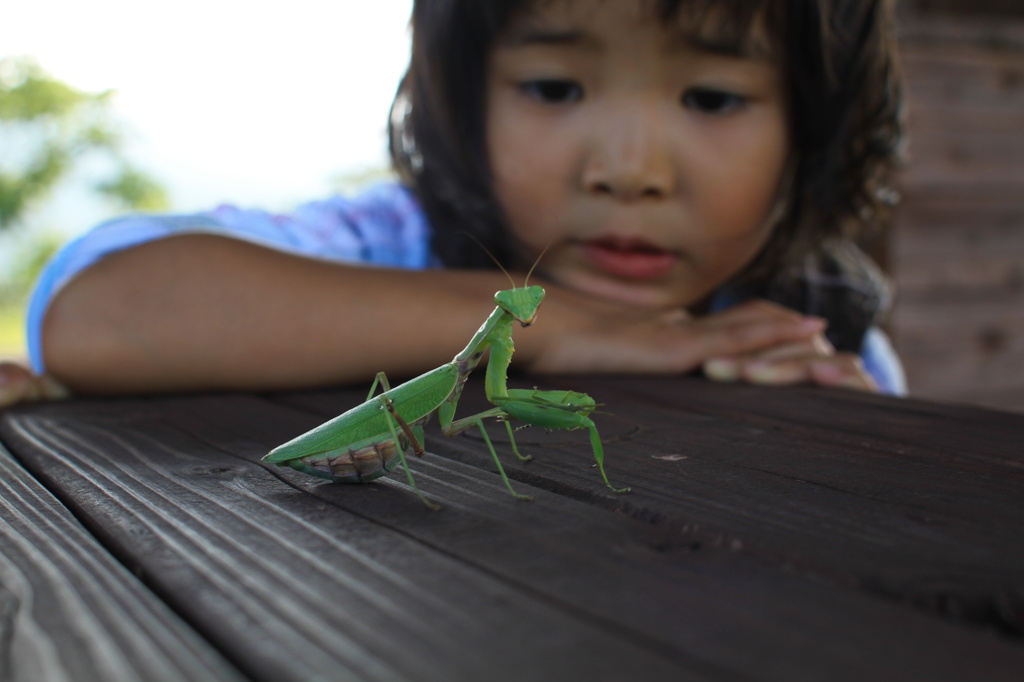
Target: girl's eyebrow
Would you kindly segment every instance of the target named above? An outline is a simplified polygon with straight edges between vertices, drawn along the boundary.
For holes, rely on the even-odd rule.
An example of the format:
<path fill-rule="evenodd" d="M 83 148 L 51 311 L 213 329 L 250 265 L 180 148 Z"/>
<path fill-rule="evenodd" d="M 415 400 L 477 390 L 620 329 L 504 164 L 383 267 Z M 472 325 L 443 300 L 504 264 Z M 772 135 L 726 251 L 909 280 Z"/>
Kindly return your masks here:
<path fill-rule="evenodd" d="M 713 38 L 688 33 L 680 36 L 677 44 L 685 48 L 697 50 L 715 55 L 740 58 L 753 61 L 764 62 L 771 61 L 770 50 L 750 40 L 740 41 L 717 40 Z"/>
<path fill-rule="evenodd" d="M 499 41 L 504 47 L 525 47 L 535 45 L 576 45 L 594 43 L 592 39 L 588 40 L 584 32 L 575 30 L 568 30 L 542 29 L 531 27 L 524 27 L 520 30 L 511 31 Z"/>
<path fill-rule="evenodd" d="M 700 26 L 681 27 L 673 33 L 669 43 L 678 49 L 696 50 L 713 55 L 738 58 L 758 62 L 771 62 L 773 58 L 773 51 L 768 41 L 756 30 L 748 30 L 744 35 L 729 31 L 701 30 Z"/>
<path fill-rule="evenodd" d="M 738 41 L 719 39 L 694 32 L 687 31 L 678 33 L 672 40 L 672 44 L 679 49 L 694 49 L 711 54 L 763 62 L 771 61 L 770 50 L 754 41 L 748 40 Z M 498 41 L 501 46 L 507 48 L 519 48 L 539 45 L 546 46 L 557 46 L 566 45 L 596 48 L 599 40 L 583 31 L 570 29 L 562 30 L 525 26 L 520 29 L 510 31 Z"/>
<path fill-rule="evenodd" d="M 772 62 L 771 49 L 761 41 L 753 39 L 749 36 L 745 39 L 740 40 L 718 37 L 697 31 L 685 30 L 674 31 L 669 43 L 677 49 L 696 50 L 710 54 L 729 57 L 735 57 L 760 62 Z M 594 49 L 598 48 L 600 41 L 585 31 L 571 28 L 549 28 L 525 23 L 509 31 L 497 41 L 504 48 L 517 48 L 535 46 L 577 46 Z"/>

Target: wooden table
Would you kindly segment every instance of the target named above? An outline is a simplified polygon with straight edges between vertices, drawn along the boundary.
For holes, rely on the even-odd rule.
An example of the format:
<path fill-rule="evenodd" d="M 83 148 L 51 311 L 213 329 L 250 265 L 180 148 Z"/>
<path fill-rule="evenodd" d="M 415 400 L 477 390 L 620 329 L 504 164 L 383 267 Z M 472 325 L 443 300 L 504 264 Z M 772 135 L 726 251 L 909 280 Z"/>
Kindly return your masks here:
<path fill-rule="evenodd" d="M 533 494 L 534 502 L 516 501 L 504 488 L 477 433 L 449 439 L 428 432 L 428 455 L 412 464 L 420 487 L 445 510 L 429 512 L 397 473 L 368 485 L 334 484 L 257 462 L 270 448 L 365 399 L 365 388 L 273 396 L 240 394 L 78 401 L 22 407 L 0 415 L 0 544 L 0 680 L 518 680 L 1024 680 L 1024 415 L 833 391 L 713 385 L 697 378 L 567 377 L 543 380 L 542 386 L 585 390 L 604 404 L 598 423 L 606 442 L 609 477 L 633 492 L 616 496 L 598 478 L 585 432 L 522 431 L 519 441 L 534 462 L 504 461 L 519 490 Z M 470 382 L 459 414 L 484 407 L 479 383 Z"/>

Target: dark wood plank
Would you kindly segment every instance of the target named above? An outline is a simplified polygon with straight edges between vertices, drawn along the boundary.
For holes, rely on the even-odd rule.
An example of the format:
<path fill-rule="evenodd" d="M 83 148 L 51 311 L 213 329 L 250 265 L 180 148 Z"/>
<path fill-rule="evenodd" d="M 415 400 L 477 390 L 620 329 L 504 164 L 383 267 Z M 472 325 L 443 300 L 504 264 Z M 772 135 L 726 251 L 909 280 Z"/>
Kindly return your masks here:
<path fill-rule="evenodd" d="M 952 619 L 1003 633 L 1019 642 L 1024 632 L 1024 483 L 1024 416 L 859 394 L 838 395 L 820 390 L 726 386 L 700 381 L 603 377 L 551 381 L 587 391 L 606 404 L 601 422 L 615 440 L 607 445 L 609 472 L 615 481 L 633 486 L 633 494 L 607 502 L 623 513 L 651 520 L 683 542 L 734 546 L 782 566 L 795 567 L 840 584 L 855 584 L 875 594 L 910 603 Z M 523 451 L 539 454 L 534 462 L 509 465 L 510 476 L 578 491 L 577 495 L 603 495 L 589 467 L 586 445 L 553 455 L 523 441 Z M 436 451 L 486 467 L 480 449 L 460 442 L 449 445 L 433 441 Z M 467 389 L 467 410 L 477 394 Z"/>
<path fill-rule="evenodd" d="M 430 440 L 431 455 L 413 465 L 422 487 L 448 509 L 428 514 L 397 477 L 364 486 L 329 485 L 280 468 L 268 473 L 253 463 L 271 446 L 321 421 L 323 414 L 305 414 L 242 397 L 154 401 L 146 410 L 129 403 L 34 408 L 9 419 L 4 432 L 56 486 L 73 492 L 97 526 L 179 609 L 216 626 L 209 634 L 226 651 L 252 648 L 239 634 L 278 644 L 250 653 L 253 674 L 293 680 L 324 666 L 373 678 L 380 664 L 392 678 L 435 667 L 456 679 L 576 677 L 589 670 L 599 677 L 663 679 L 1015 679 L 1024 665 L 1024 651 L 1010 641 L 937 618 L 931 610 L 903 605 L 926 566 L 892 567 L 906 581 L 863 583 L 859 577 L 906 556 L 891 546 L 908 520 L 894 505 L 856 492 L 865 481 L 809 486 L 816 477 L 843 476 L 842 457 L 813 457 L 852 436 L 846 431 L 806 427 L 816 436 L 784 453 L 771 437 L 758 438 L 774 417 L 756 413 L 744 424 L 744 392 L 709 408 L 703 382 L 576 379 L 573 388 L 586 387 L 615 415 L 603 415 L 611 475 L 637 491 L 625 497 L 608 493 L 593 470 L 583 434 L 523 435 L 524 448 L 538 453 L 537 461 L 513 468 L 534 503 L 519 503 L 506 495 L 478 441 L 471 437 Z M 308 397 L 319 410 L 339 411 L 365 398 L 365 388 Z M 261 618 L 245 617 L 252 594 L 272 595 L 277 608 Z M 788 499 L 803 488 L 824 494 L 825 503 L 804 491 L 802 504 Z M 192 548 L 171 541 L 187 527 Z M 308 574 L 286 577 L 287 567 L 304 564 Z M 207 585 L 210 573 L 223 574 L 226 585 Z M 301 645 L 311 642 L 320 654 L 309 658 Z"/>
<path fill-rule="evenodd" d="M 44 408 L 39 416 L 9 415 L 2 432 L 38 474 L 69 497 L 93 531 L 177 611 L 203 627 L 205 635 L 254 679 L 270 681 L 324 679 L 393 680 L 498 680 L 590 678 L 671 680 L 729 679 L 704 676 L 701 660 L 688 665 L 564 610 L 541 595 L 522 592 L 402 533 L 345 513 L 308 495 L 299 494 L 260 466 L 226 453 L 239 449 L 251 460 L 263 455 L 270 443 L 250 436 L 275 414 L 255 413 L 256 401 L 185 401 L 212 427 L 203 433 L 180 419 L 175 403 L 155 402 L 141 412 L 126 405 Z M 432 523 L 452 516 L 428 514 L 417 499 L 393 490 L 390 499 L 412 517 Z M 217 425 L 236 418 L 242 409 L 244 428 L 225 434 Z M 365 486 L 365 493 L 379 496 L 387 487 Z"/>
<path fill-rule="evenodd" d="M 0 447 L 0 678 L 6 682 L 144 680 L 193 682 L 197 680 L 242 680 L 241 675 L 107 553 L 51 494 L 50 494 Z"/>

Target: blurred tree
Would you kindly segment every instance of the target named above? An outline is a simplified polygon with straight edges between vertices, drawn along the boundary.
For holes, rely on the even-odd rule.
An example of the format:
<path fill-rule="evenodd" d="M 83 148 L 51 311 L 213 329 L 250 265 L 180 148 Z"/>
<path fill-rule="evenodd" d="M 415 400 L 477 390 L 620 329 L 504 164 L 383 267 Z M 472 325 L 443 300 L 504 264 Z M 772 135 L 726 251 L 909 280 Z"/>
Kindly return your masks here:
<path fill-rule="evenodd" d="M 360 168 L 352 168 L 336 173 L 331 179 L 331 186 L 334 191 L 343 194 L 355 194 L 376 183 L 397 179 L 393 170 L 388 166 L 383 164 L 378 166 L 368 166 Z"/>
<path fill-rule="evenodd" d="M 151 178 L 128 161 L 122 153 L 123 140 L 110 107 L 112 92 L 90 93 L 79 91 L 51 77 L 39 66 L 28 58 L 0 58 L 0 231 L 9 229 L 23 222 L 31 209 L 44 202 L 75 169 L 86 164 L 102 163 L 107 172 L 91 189 L 118 204 L 120 208 L 151 210 L 166 208 L 167 200 L 164 190 Z"/>
<path fill-rule="evenodd" d="M 58 233 L 51 230 L 33 234 L 31 239 L 16 239 L 6 246 L 12 251 L 7 268 L 0 276 L 0 309 L 10 306 L 20 307 L 44 266 L 60 247 L 65 239 Z"/>

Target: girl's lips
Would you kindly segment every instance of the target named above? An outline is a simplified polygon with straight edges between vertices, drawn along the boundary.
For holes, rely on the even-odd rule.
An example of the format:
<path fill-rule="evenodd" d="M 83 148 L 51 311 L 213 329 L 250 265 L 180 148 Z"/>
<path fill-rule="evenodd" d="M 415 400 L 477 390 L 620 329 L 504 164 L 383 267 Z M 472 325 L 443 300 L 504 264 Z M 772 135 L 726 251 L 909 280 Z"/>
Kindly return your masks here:
<path fill-rule="evenodd" d="M 632 240 L 600 239 L 581 242 L 581 248 L 586 258 L 597 268 L 613 276 L 626 279 L 641 280 L 653 279 L 667 274 L 675 265 L 678 260 L 678 255 L 645 242 Z"/>

